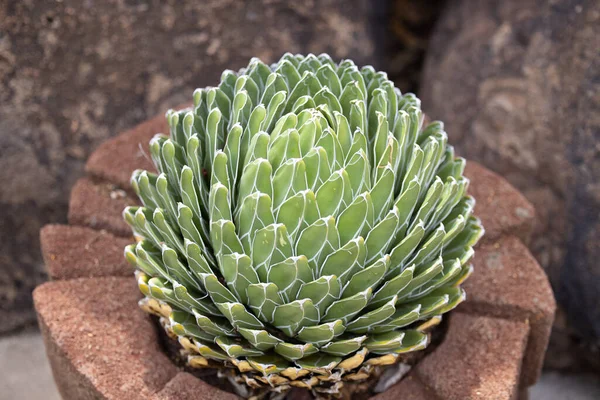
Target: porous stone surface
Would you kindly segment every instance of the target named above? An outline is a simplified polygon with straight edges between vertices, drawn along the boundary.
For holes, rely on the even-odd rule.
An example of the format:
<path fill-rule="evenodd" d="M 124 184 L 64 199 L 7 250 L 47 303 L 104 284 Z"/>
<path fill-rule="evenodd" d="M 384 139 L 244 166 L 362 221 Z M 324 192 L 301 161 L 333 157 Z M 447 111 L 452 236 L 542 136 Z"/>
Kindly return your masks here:
<path fill-rule="evenodd" d="M 254 55 L 272 63 L 285 52 L 329 52 L 335 59 L 352 58 L 360 64 L 377 63 L 377 52 L 370 25 L 370 2 L 366 0 L 314 0 L 295 2 L 280 0 L 188 0 L 147 2 L 127 0 L 87 1 L 73 0 L 50 1 L 20 0 L 0 1 L 0 183 L 0 320 L 0 333 L 35 320 L 31 299 L 31 290 L 46 278 L 42 266 L 38 235 L 39 229 L 47 223 L 65 223 L 69 190 L 83 173 L 85 161 L 93 150 L 106 139 L 168 108 L 188 100 L 196 87 L 215 85 L 224 69 L 239 69 Z"/>
<path fill-rule="evenodd" d="M 523 243 L 514 236 L 505 236 L 495 241 L 488 241 L 477 248 L 473 263 L 475 270 L 473 274 L 464 284 L 468 299 L 460 308 L 461 312 L 468 312 L 473 314 L 498 317 L 520 321 L 526 321 L 530 326 L 529 336 L 523 363 L 522 376 L 524 386 L 533 385 L 539 377 L 554 317 L 556 306 L 547 277 L 542 269 Z"/>
<path fill-rule="evenodd" d="M 140 295 L 133 278 L 104 277 L 87 279 L 47 282 L 34 290 L 34 300 L 48 355 L 59 391 L 65 400 L 98 399 L 146 399 L 163 388 L 177 373 L 177 369 L 160 347 L 153 322 L 137 305 Z"/>
<path fill-rule="evenodd" d="M 170 381 L 166 385 L 162 390 L 154 395 L 151 400 L 234 400 L 240 400 L 241 398 L 235 395 L 218 389 L 210 385 L 195 377 L 191 374 L 186 372 L 180 372 Z"/>
<path fill-rule="evenodd" d="M 485 168 L 476 162 L 468 161 L 464 173 L 470 181 L 468 193 L 476 199 L 475 214 L 480 218 L 485 229 L 485 234 L 481 242 L 492 241 L 505 234 L 515 235 L 527 243 L 530 239 L 533 227 L 535 211 L 532 205 L 511 185 L 503 178 L 497 174 Z"/>
<path fill-rule="evenodd" d="M 82 178 L 77 181 L 72 190 L 68 216 L 69 223 L 73 225 L 86 226 L 95 229 L 104 229 L 116 235 L 126 237 L 131 237 L 131 229 L 125 222 L 122 216 L 122 213 L 125 207 L 138 204 L 137 199 L 133 197 L 113 183 L 99 182 L 95 182 L 88 178 Z"/>
<path fill-rule="evenodd" d="M 130 188 L 130 180 L 132 172 L 137 169 L 150 170 L 154 172 L 155 168 L 150 158 L 149 151 L 149 142 L 154 135 L 158 133 L 168 133 L 168 128 L 165 115 L 157 115 L 151 119 L 101 144 L 91 155 L 86 164 L 86 172 L 95 177 L 112 182 L 126 190 Z M 120 160 L 116 164 L 115 160 Z"/>
<path fill-rule="evenodd" d="M 456 312 L 450 316 L 449 328 L 443 343 L 417 365 L 414 373 L 443 400 L 490 400 L 512 400 L 518 397 L 521 362 L 526 345 L 529 328 L 528 323 L 488 317 L 468 315 Z"/>
<path fill-rule="evenodd" d="M 415 373 L 410 373 L 399 382 L 384 392 L 372 397 L 372 400 L 396 400 L 400 399 L 405 400 L 441 400 L 432 389 L 423 383 Z"/>
<path fill-rule="evenodd" d="M 132 242 L 132 238 L 126 238 L 118 237 L 104 230 L 96 230 L 89 228 L 65 225 L 46 225 L 40 232 L 40 240 L 43 257 L 50 279 L 71 279 L 85 277 L 118 276 L 132 276 L 134 269 L 125 260 L 123 254 L 124 247 Z"/>
<path fill-rule="evenodd" d="M 591 351 L 600 344 L 600 219 L 600 187 L 597 180 L 600 175 L 600 120 L 597 116 L 600 110 L 600 2 L 593 0 L 525 0 L 517 2 L 475 2 L 462 0 L 448 3 L 430 43 L 420 94 L 424 107 L 431 117 L 445 121 L 450 140 L 467 158 L 480 161 L 509 180 L 537 207 L 536 229 L 531 246 L 533 253 L 547 272 L 559 299 L 573 325 L 578 329 L 580 338 L 590 343 L 588 354 L 600 368 L 598 352 Z M 551 351 L 559 357 L 564 353 Z"/>

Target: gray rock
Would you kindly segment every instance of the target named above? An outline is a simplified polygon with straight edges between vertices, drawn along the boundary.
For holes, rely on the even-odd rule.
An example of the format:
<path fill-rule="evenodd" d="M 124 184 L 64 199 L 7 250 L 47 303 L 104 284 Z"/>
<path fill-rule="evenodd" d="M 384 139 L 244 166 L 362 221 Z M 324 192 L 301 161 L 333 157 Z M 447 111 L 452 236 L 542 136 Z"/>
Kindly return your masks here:
<path fill-rule="evenodd" d="M 117 133 L 169 108 L 190 100 L 194 88 L 217 84 L 222 70 L 241 68 L 254 55 L 270 63 L 286 52 L 328 52 L 335 58 L 351 57 L 359 63 L 374 62 L 375 47 L 369 26 L 369 9 L 367 0 L 338 0 L 290 2 L 279 0 L 210 0 L 204 1 L 68 0 L 58 1 L 9 0 L 0 2 L 0 180 L 0 317 L 0 333 L 34 320 L 30 296 L 31 289 L 45 279 L 39 252 L 38 231 L 43 224 L 66 221 L 69 189 L 83 171 L 85 159 L 98 144 Z"/>
<path fill-rule="evenodd" d="M 537 226 L 531 245 L 532 250 L 549 275 L 557 296 L 581 338 L 592 345 L 600 340 L 600 212 L 600 80 L 600 3 L 593 0 L 475 2 L 462 0 L 449 3 L 432 38 L 426 62 L 421 92 L 425 110 L 432 118 L 444 120 L 452 143 L 467 157 L 477 160 L 503 175 L 525 194 L 538 210 Z"/>

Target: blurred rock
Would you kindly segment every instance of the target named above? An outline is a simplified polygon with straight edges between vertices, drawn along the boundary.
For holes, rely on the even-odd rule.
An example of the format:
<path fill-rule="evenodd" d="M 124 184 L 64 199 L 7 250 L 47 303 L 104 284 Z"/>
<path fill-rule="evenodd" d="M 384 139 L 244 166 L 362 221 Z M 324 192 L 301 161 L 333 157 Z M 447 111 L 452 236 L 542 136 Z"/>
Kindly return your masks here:
<path fill-rule="evenodd" d="M 600 339 L 600 182 L 600 2 L 592 0 L 566 0 L 560 1 L 530 0 L 507 2 L 475 2 L 463 0 L 449 3 L 432 38 L 426 62 L 420 93 L 426 111 L 432 118 L 444 120 L 451 140 L 462 155 L 477 160 L 506 177 L 535 204 L 537 212 L 537 226 L 531 245 L 532 251 L 548 273 L 558 298 L 580 339 L 588 344 L 588 349 L 597 349 Z M 598 353 L 588 352 L 589 357 L 598 357 Z"/>
<path fill-rule="evenodd" d="M 205 1 L 67 0 L 57 1 L 8 0 L 0 2 L 0 180 L 0 317 L 0 333 L 34 321 L 30 295 L 32 288 L 45 279 L 39 249 L 38 230 L 48 222 L 65 222 L 70 187 L 82 173 L 85 159 L 96 146 L 109 137 L 171 107 L 190 100 L 193 88 L 217 84 L 223 68 L 237 69 L 245 65 L 251 57 L 257 56 L 268 62 L 274 61 L 284 52 L 329 52 L 335 59 L 351 57 L 358 63 L 376 63 L 374 42 L 369 24 L 370 8 L 367 0 L 338 0 L 290 2 L 279 0 L 209 0 Z"/>
<path fill-rule="evenodd" d="M 382 36 L 384 50 L 383 55 L 383 68 L 402 92 L 415 92 L 418 88 L 426 52 L 431 35 L 436 22 L 443 10 L 447 0 L 378 0 L 385 5 L 385 19 L 382 23 L 386 31 Z"/>

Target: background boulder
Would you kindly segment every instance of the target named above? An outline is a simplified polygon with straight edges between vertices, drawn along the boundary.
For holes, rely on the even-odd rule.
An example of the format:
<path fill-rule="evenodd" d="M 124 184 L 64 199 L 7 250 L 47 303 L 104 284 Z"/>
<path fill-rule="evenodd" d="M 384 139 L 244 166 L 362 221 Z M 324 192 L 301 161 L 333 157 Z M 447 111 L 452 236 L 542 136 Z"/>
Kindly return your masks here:
<path fill-rule="evenodd" d="M 600 169 L 600 2 L 592 0 L 475 2 L 464 0 L 449 2 L 435 29 L 427 55 L 420 93 L 425 109 L 431 117 L 445 121 L 450 140 L 464 156 L 479 161 L 506 177 L 537 207 L 537 226 L 531 245 L 532 251 L 548 273 L 559 301 L 566 312 L 569 324 L 560 315 L 547 361 L 552 365 L 565 368 L 573 358 L 573 349 L 564 344 L 565 339 L 586 342 L 584 355 L 593 363 L 599 363 L 598 346 L 600 340 Z M 570 336 L 568 325 L 575 328 L 576 338 Z"/>
<path fill-rule="evenodd" d="M 335 58 L 351 57 L 359 63 L 374 63 L 377 57 L 370 21 L 373 9 L 367 0 L 312 0 L 297 2 L 278 0 L 207 0 L 203 1 L 69 0 L 57 1 L 7 0 L 0 3 L 0 194 L 0 333 L 35 321 L 31 300 L 31 290 L 45 278 L 39 248 L 39 229 L 48 222 L 65 222 L 70 188 L 82 174 L 85 160 L 95 147 L 108 138 L 166 109 L 190 100 L 194 88 L 217 84 L 222 70 L 242 68 L 255 55 L 270 63 L 286 52 L 328 52 Z"/>

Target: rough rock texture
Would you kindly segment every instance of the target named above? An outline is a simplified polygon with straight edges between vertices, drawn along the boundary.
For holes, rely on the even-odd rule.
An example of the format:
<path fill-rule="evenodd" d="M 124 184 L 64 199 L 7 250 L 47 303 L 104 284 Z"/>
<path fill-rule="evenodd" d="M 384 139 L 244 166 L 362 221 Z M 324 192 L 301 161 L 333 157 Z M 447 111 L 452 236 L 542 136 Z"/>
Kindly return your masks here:
<path fill-rule="evenodd" d="M 34 300 L 55 380 L 63 398 L 76 400 L 85 399 L 147 399 L 162 388 L 177 373 L 177 368 L 161 350 L 154 324 L 145 313 L 136 306 L 140 296 L 133 278 L 104 277 L 100 278 L 47 282 L 34 291 Z"/>
<path fill-rule="evenodd" d="M 529 336 L 524 358 L 521 378 L 524 386 L 533 385 L 538 379 L 542 366 L 544 353 L 547 346 L 556 307 L 551 288 L 546 275 L 524 244 L 514 236 L 503 236 L 502 238 L 484 243 L 477 248 L 473 262 L 475 270 L 472 276 L 463 284 L 469 300 L 462 305 L 461 311 L 479 315 L 498 317 L 520 321 L 526 320 L 529 325 Z"/>
<path fill-rule="evenodd" d="M 470 181 L 468 192 L 476 199 L 476 215 L 480 218 L 485 229 L 485 233 L 481 243 L 496 240 L 501 236 L 508 234 L 516 236 L 526 243 L 530 242 L 535 213 L 534 207 L 502 177 L 473 161 L 468 161 L 465 170 L 465 175 Z"/>
<path fill-rule="evenodd" d="M 123 209 L 129 205 L 134 205 L 138 203 L 137 199 L 128 194 L 117 186 L 111 183 L 101 182 L 95 182 L 91 179 L 87 178 L 82 178 L 77 181 L 72 190 L 69 206 L 68 219 L 70 224 L 75 225 L 87 226 L 96 229 L 105 229 L 119 236 L 127 237 L 131 237 L 131 229 L 124 221 L 122 215 Z M 99 213 L 97 210 L 103 210 Z"/>
<path fill-rule="evenodd" d="M 159 392 L 154 395 L 151 400 L 197 400 L 201 399 L 212 400 L 240 400 L 238 396 L 219 390 L 186 372 L 180 372 Z"/>
<path fill-rule="evenodd" d="M 443 400 L 466 400 L 513 399 L 518 395 L 520 362 L 526 344 L 529 327 L 527 323 L 458 313 L 453 313 L 450 318 L 449 329 L 444 341 L 434 352 L 419 363 L 414 371 L 418 377 Z M 475 369 L 478 373 L 464 373 Z"/>
<path fill-rule="evenodd" d="M 432 38 L 420 94 L 430 117 L 444 120 L 452 143 L 468 158 L 478 160 L 507 178 L 535 205 L 538 212 L 536 228 L 531 245 L 534 254 L 548 273 L 559 300 L 582 338 L 596 345 L 600 343 L 600 216 L 600 187 L 598 181 L 600 174 L 600 28 L 600 2 L 592 0 L 567 0 L 561 1 L 527 0 L 516 2 L 475 2 L 462 0 L 449 3 Z M 598 353 L 590 352 L 590 358 L 600 359 Z"/>
<path fill-rule="evenodd" d="M 40 231 L 40 238 L 42 253 L 48 274 L 51 279 L 71 279 L 83 277 L 122 276 L 132 276 L 134 270 L 132 266 L 127 263 L 123 256 L 123 248 L 132 242 L 132 238 L 123 238 L 117 237 L 104 230 L 95 230 L 88 228 L 64 225 L 47 225 Z"/>
<path fill-rule="evenodd" d="M 378 38 L 383 48 L 382 61 L 383 69 L 388 73 L 390 78 L 402 92 L 415 92 L 418 88 L 426 52 L 430 38 L 436 22 L 445 7 L 447 0 L 377 0 L 381 7 L 378 11 L 380 21 L 378 25 L 383 32 Z"/>
<path fill-rule="evenodd" d="M 369 2 L 365 0 L 338 0 L 290 2 L 279 0 L 136 1 L 128 0 L 89 1 L 69 0 L 58 1 L 6 0 L 0 2 L 0 179 L 0 317 L 0 332 L 10 330 L 33 319 L 30 294 L 34 286 L 45 279 L 39 251 L 38 230 L 48 222 L 65 222 L 69 189 L 81 175 L 85 160 L 93 149 L 110 136 L 188 99 L 194 88 L 217 83 L 222 69 L 242 67 L 254 55 L 272 62 L 284 52 L 329 52 L 335 58 L 350 57 L 361 63 L 376 63 L 375 48 L 369 23 L 370 13 Z"/>

